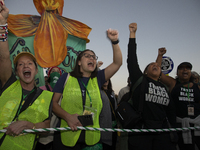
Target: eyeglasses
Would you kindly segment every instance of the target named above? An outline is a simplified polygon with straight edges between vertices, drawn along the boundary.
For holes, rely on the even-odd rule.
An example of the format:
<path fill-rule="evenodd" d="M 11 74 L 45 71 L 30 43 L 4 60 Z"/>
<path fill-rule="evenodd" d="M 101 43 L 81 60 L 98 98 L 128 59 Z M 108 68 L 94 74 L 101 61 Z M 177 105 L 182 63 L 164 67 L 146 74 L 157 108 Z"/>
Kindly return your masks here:
<path fill-rule="evenodd" d="M 87 53 L 82 54 L 87 58 L 91 58 L 91 57 L 95 60 L 99 59 L 97 58 L 99 57 L 95 55 L 91 55 Z"/>

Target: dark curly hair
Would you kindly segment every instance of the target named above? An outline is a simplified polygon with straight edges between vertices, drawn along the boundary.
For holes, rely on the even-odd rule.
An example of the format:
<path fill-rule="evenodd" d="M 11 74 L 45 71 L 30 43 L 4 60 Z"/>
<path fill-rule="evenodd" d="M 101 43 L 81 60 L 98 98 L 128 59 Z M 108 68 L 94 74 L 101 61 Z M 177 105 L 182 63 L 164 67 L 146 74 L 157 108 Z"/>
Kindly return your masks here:
<path fill-rule="evenodd" d="M 79 67 L 78 63 L 81 59 L 85 52 L 90 51 L 95 54 L 94 51 L 93 51 L 89 49 L 85 49 L 87 50 L 82 51 L 78 56 L 76 60 L 76 62 L 74 70 L 71 72 L 70 71 L 70 75 L 76 78 L 82 78 L 83 76 L 83 74 L 80 70 L 80 65 Z M 90 77 L 93 78 L 97 76 L 97 72 L 98 72 L 97 66 L 96 66 L 94 71 L 92 72 Z"/>

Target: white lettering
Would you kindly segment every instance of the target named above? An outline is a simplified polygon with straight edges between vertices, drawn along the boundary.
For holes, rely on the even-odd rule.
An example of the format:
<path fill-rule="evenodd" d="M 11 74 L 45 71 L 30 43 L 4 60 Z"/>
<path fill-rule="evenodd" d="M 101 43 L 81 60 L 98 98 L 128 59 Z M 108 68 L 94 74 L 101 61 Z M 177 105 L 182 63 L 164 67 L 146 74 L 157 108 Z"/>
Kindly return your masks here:
<path fill-rule="evenodd" d="M 165 105 L 167 106 L 169 103 L 169 99 L 168 98 L 164 98 L 159 96 L 149 94 L 145 94 L 145 100 L 151 102 L 160 104 Z"/>

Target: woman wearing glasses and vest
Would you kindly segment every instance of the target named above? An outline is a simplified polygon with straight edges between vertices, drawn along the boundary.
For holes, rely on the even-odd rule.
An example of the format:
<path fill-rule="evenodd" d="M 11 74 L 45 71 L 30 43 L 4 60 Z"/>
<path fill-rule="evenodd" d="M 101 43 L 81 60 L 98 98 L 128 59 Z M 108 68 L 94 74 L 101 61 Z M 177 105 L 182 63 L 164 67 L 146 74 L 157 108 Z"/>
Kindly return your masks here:
<path fill-rule="evenodd" d="M 1 9 L 0 14 L 0 130 L 4 129 L 8 130 L 4 133 L 0 133 L 0 150 L 12 150 L 10 149 L 18 150 L 24 149 L 25 150 L 29 150 L 33 149 L 36 140 L 37 134 L 34 133 L 24 134 L 21 132 L 26 129 L 49 128 L 50 124 L 51 105 L 51 101 L 53 93 L 48 91 L 44 91 L 36 87 L 35 88 L 35 83 L 34 78 L 38 71 L 35 57 L 31 53 L 27 52 L 22 52 L 17 55 L 14 60 L 15 73 L 19 79 L 17 79 L 13 72 L 10 59 L 10 55 L 7 38 L 8 33 L 7 18 L 9 13 L 9 9 L 5 5 L 3 1 L 0 1 L 0 5 Z"/>
<path fill-rule="evenodd" d="M 77 130 L 77 126 L 84 126 L 77 117 L 87 114 L 92 114 L 93 125 L 85 125 L 88 127 L 92 127 L 99 128 L 99 116 L 101 112 L 102 106 L 102 102 L 100 92 L 102 85 L 114 75 L 118 70 L 122 64 L 122 56 L 120 48 L 118 42 L 118 31 L 110 29 L 107 30 L 107 35 L 110 40 L 112 44 L 113 52 L 113 62 L 109 66 L 104 69 L 98 71 L 97 66 L 97 58 L 98 58 L 92 50 L 87 49 L 83 51 L 78 55 L 75 66 L 74 70 L 70 73 L 70 77 L 66 72 L 60 77 L 53 90 L 54 94 L 53 99 L 53 111 L 57 116 L 61 118 L 61 122 L 60 127 L 71 127 L 72 131 L 62 132 L 56 132 L 54 136 L 54 149 L 66 149 L 81 149 L 87 147 L 95 147 L 96 150 L 99 145 L 100 139 L 100 131 L 85 131 Z M 58 103 L 59 99 L 63 93 L 63 97 L 61 103 L 61 107 Z M 64 87 L 67 76 L 69 77 Z"/>

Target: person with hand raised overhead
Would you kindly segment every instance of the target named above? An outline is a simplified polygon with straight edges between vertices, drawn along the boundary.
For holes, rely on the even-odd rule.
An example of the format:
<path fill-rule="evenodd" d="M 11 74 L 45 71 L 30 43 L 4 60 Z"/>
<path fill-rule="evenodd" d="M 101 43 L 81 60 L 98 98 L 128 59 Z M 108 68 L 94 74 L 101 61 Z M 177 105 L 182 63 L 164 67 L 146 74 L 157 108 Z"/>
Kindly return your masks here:
<path fill-rule="evenodd" d="M 138 85 L 134 91 L 132 97 L 132 103 L 134 108 L 138 111 L 140 100 L 143 100 L 142 120 L 132 128 L 145 129 L 158 129 L 169 128 L 169 122 L 172 126 L 176 126 L 176 117 L 173 102 L 171 100 L 166 88 L 159 80 L 161 72 L 161 67 L 156 62 L 152 62 L 147 65 L 143 73 L 142 72 L 139 67 L 136 51 L 136 38 L 137 23 L 132 23 L 129 25 L 130 35 L 128 47 L 128 57 L 127 62 L 130 80 L 132 85 L 130 91 L 132 91 L 132 87 L 138 80 L 142 75 L 143 79 L 142 84 Z M 128 140 L 128 149 L 133 150 L 142 150 L 140 149 L 149 150 L 174 150 L 176 145 L 172 143 L 169 132 L 162 132 L 156 133 L 147 132 L 143 133 L 129 133 Z M 143 83 L 144 83 L 144 87 L 142 88 Z"/>
<path fill-rule="evenodd" d="M 188 127 L 197 125 L 199 125 L 194 122 L 199 122 L 200 115 L 200 90 L 198 84 L 194 83 L 193 82 L 191 75 L 192 65 L 190 62 L 183 62 L 178 65 L 177 70 L 177 78 L 175 79 L 169 76 L 167 76 L 162 73 L 161 76 L 160 81 L 166 85 L 170 91 L 171 95 L 172 98 L 175 104 L 176 109 L 177 123 L 178 127 Z M 191 130 L 193 131 L 187 130 L 189 131 L 178 132 L 179 139 L 178 141 L 178 145 L 181 150 L 195 150 L 195 143 L 200 150 L 200 143 L 199 145 L 200 135 L 194 133 L 195 131 Z M 163 56 L 166 52 L 166 48 L 161 48 L 158 50 L 158 54 L 156 62 L 160 65 L 161 65 Z"/>
<path fill-rule="evenodd" d="M 65 73 L 60 77 L 55 86 L 53 90 L 54 94 L 53 99 L 53 111 L 57 116 L 61 118 L 60 127 L 71 127 L 72 131 L 62 132 L 56 132 L 54 136 L 54 149 L 81 149 L 87 147 L 94 147 L 95 150 L 99 146 L 100 138 L 100 131 L 85 131 L 77 130 L 77 126 L 82 126 L 82 122 L 77 118 L 87 114 L 92 114 L 93 118 L 93 125 L 88 125 L 91 127 L 99 128 L 99 117 L 102 107 L 102 102 L 100 92 L 100 90 L 104 83 L 112 77 L 118 70 L 122 64 L 122 56 L 121 51 L 119 46 L 118 35 L 118 30 L 108 29 L 107 32 L 107 36 L 111 42 L 113 50 L 113 62 L 108 66 L 104 69 L 98 71 L 97 66 L 97 57 L 94 51 L 87 49 L 81 52 L 77 57 L 75 67 L 73 71 L 69 73 Z M 58 104 L 61 94 L 63 97 L 60 105 Z M 67 81 L 65 85 L 66 78 Z"/>
<path fill-rule="evenodd" d="M 9 48 L 7 39 L 8 33 L 7 19 L 9 14 L 9 9 L 7 8 L 2 0 L 0 0 L 0 9 L 1 7 L 0 16 L 0 117 L 0 130 L 6 129 L 6 133 L 0 133 L 0 149 L 7 150 L 12 150 L 10 149 L 19 150 L 24 149 L 28 150 L 33 149 L 33 147 L 36 142 L 38 135 L 34 133 L 23 134 L 23 130 L 27 129 L 48 128 L 50 127 L 50 118 L 52 106 L 51 101 L 53 93 L 48 91 L 44 91 L 36 87 L 34 78 L 38 71 L 36 59 L 31 53 L 27 52 L 22 52 L 17 55 L 14 59 L 14 65 L 15 73 L 19 78 L 18 80 L 12 71 Z"/>

